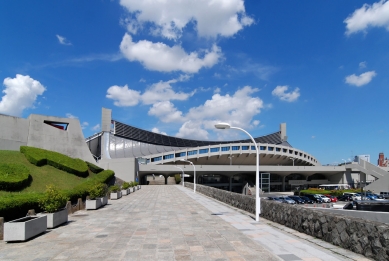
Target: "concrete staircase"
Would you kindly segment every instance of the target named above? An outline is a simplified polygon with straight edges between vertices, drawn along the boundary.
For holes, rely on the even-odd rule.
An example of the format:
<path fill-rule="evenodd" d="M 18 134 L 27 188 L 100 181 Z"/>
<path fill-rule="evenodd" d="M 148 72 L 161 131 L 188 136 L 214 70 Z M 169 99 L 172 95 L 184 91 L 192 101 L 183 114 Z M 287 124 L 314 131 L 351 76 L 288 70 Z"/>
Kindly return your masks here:
<path fill-rule="evenodd" d="M 367 190 L 376 191 L 374 192 L 378 193 L 381 191 L 389 191 L 389 172 L 366 161 L 359 158 L 359 162 L 355 162 L 351 164 L 346 165 L 346 168 L 349 168 L 356 169 L 367 175 L 369 175 L 374 176 L 377 180 L 366 186 L 365 189 Z"/>

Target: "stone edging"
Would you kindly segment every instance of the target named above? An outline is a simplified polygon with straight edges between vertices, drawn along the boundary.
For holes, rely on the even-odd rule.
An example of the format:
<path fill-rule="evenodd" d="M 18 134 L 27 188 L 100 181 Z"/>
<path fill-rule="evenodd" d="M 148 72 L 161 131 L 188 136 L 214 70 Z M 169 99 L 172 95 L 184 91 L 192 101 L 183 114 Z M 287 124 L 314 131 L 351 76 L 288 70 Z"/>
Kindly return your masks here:
<path fill-rule="evenodd" d="M 327 212 L 316 209 L 312 209 L 264 200 L 261 203 L 261 217 L 265 218 L 272 221 L 317 238 L 373 259 L 383 261 L 389 260 L 389 225 L 372 221 Z M 255 198 L 207 186 L 196 184 L 196 191 L 207 196 L 242 210 L 255 214 Z M 185 187 L 193 189 L 193 183 L 185 182 Z"/>

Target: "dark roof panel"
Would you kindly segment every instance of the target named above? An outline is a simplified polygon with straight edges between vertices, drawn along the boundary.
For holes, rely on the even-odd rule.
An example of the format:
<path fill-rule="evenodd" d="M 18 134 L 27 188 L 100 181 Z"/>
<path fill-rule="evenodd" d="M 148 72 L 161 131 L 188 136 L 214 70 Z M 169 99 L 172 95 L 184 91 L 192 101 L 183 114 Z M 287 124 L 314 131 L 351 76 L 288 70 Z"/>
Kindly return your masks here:
<path fill-rule="evenodd" d="M 157 145 L 169 146 L 178 147 L 194 147 L 212 145 L 234 143 L 250 143 L 251 139 L 228 141 L 205 141 L 185 139 L 164 135 L 144 130 L 128 125 L 115 121 L 115 136 L 117 136 L 146 143 Z M 280 132 L 276 132 L 271 134 L 255 138 L 254 138 L 256 142 L 261 143 L 278 144 L 282 144 L 283 142 L 280 137 Z"/>

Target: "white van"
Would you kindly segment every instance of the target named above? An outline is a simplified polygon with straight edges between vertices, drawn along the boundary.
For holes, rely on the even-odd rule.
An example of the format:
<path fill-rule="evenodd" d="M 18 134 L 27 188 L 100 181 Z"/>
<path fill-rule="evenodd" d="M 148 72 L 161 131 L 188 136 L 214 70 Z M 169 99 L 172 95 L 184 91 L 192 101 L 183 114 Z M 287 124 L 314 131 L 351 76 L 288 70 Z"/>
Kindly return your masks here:
<path fill-rule="evenodd" d="M 389 192 L 380 192 L 380 196 L 385 199 L 389 199 Z"/>

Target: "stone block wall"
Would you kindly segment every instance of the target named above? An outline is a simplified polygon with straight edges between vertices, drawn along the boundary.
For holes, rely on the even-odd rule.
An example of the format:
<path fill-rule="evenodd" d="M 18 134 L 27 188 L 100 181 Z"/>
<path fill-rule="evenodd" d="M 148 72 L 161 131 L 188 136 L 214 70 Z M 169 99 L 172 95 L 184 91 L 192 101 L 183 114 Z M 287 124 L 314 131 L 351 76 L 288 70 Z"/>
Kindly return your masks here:
<path fill-rule="evenodd" d="M 291 205 L 265 200 L 261 200 L 261 217 L 283 225 L 341 247 L 366 256 L 375 260 L 389 260 L 389 225 L 382 223 L 367 220 L 323 211 L 316 209 L 305 208 L 297 205 Z M 236 193 L 196 184 L 196 191 L 200 193 L 232 206 L 254 214 L 255 212 L 255 198 Z M 185 186 L 193 189 L 193 184 L 185 181 Z"/>

